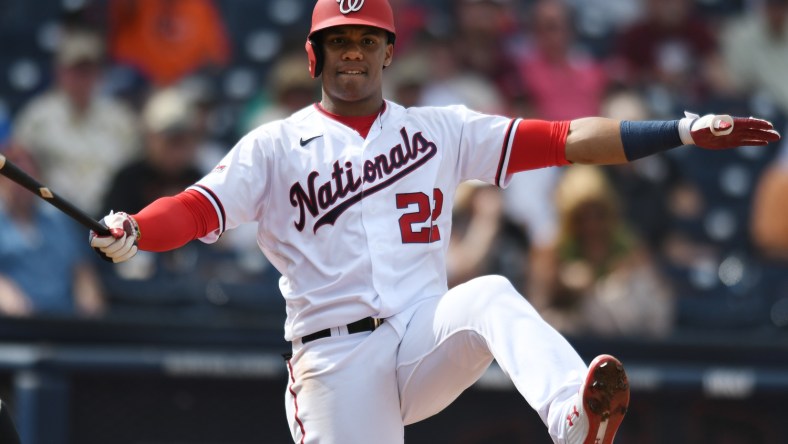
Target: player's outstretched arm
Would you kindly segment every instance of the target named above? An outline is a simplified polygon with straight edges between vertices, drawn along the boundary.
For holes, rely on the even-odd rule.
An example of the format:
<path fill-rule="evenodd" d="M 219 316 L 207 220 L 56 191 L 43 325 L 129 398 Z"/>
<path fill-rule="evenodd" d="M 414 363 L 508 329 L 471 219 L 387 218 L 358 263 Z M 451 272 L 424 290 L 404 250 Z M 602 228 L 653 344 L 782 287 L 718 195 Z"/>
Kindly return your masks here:
<path fill-rule="evenodd" d="M 631 161 L 683 145 L 693 144 L 705 149 L 726 149 L 740 146 L 763 145 L 779 140 L 780 136 L 769 121 L 750 117 L 735 117 L 711 114 L 702 117 L 689 114 L 684 119 L 669 121 L 621 121 L 597 117 L 577 119 L 571 122 L 566 144 L 566 159 L 573 163 L 588 164 L 617 164 Z"/>
<path fill-rule="evenodd" d="M 218 216 L 210 202 L 201 194 L 191 189 L 174 196 L 161 198 L 152 203 L 135 215 L 131 215 L 121 212 L 111 213 L 103 218 L 101 222 L 109 228 L 111 236 L 100 236 L 91 230 L 89 238 L 90 244 L 99 255 L 106 260 L 116 263 L 126 261 L 135 255 L 138 249 L 161 252 L 176 249 L 195 239 L 202 237 L 219 228 Z"/>
<path fill-rule="evenodd" d="M 618 164 L 627 162 L 622 143 L 620 131 L 620 121 L 598 117 L 589 117 L 571 121 L 566 141 L 566 157 L 568 161 L 578 164 Z"/>

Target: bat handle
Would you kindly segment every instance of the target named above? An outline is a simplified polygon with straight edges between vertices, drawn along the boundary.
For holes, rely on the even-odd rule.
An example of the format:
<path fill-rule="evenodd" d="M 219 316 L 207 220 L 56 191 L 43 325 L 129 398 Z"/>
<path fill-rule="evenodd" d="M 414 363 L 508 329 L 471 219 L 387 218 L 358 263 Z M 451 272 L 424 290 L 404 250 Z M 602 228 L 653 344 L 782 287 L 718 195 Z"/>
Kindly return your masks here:
<path fill-rule="evenodd" d="M 89 226 L 87 227 L 100 236 L 105 237 L 112 236 L 111 232 L 108 228 L 97 221 L 90 219 L 90 223 L 84 223 Z M 87 222 L 89 221 L 84 221 Z"/>

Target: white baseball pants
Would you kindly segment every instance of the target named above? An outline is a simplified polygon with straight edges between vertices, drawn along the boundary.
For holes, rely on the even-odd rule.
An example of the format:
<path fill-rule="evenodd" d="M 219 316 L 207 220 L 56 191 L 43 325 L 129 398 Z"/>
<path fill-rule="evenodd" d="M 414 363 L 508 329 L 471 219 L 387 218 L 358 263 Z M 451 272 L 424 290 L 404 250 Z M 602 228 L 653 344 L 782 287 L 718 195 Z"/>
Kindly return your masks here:
<path fill-rule="evenodd" d="M 538 413 L 556 442 L 563 442 L 563 411 L 581 386 L 587 367 L 569 343 L 542 319 L 535 310 L 506 279 L 499 276 L 485 276 L 453 288 L 443 296 L 424 301 L 413 314 L 402 337 L 386 322 L 374 331 L 319 339 L 294 348 L 288 367 L 290 377 L 285 401 L 292 438 L 298 444 L 347 444 L 362 443 L 399 444 L 404 442 L 404 426 L 427 418 L 441 411 L 477 380 L 495 359 L 525 399 Z"/>

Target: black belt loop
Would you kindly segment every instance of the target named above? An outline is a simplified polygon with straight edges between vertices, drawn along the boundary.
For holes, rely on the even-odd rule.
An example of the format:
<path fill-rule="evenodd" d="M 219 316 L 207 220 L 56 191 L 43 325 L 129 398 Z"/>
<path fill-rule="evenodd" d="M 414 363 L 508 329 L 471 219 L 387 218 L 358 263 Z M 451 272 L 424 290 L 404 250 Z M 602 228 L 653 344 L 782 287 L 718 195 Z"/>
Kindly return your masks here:
<path fill-rule="evenodd" d="M 346 325 L 349 334 L 358 333 L 368 331 L 374 331 L 383 321 L 383 319 L 373 319 L 371 316 Z M 331 336 L 331 329 L 329 328 L 304 336 L 301 339 L 302 345 L 318 339 L 329 337 Z"/>

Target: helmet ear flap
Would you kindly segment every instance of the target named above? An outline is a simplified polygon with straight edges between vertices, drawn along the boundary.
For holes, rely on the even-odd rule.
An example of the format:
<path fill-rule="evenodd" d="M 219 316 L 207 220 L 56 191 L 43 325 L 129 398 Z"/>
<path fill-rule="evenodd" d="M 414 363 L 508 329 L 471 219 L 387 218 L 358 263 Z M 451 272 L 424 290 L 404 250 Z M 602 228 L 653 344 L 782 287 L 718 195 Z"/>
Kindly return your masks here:
<path fill-rule="evenodd" d="M 309 38 L 304 46 L 308 56 L 309 66 L 309 71 L 312 78 L 316 78 L 320 76 L 323 65 L 323 57 L 321 45 L 313 39 Z"/>

